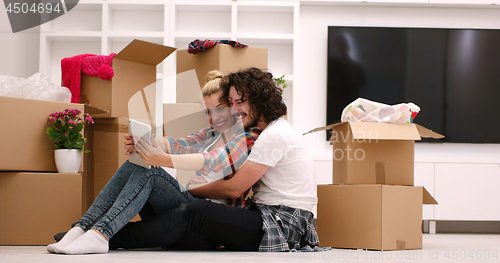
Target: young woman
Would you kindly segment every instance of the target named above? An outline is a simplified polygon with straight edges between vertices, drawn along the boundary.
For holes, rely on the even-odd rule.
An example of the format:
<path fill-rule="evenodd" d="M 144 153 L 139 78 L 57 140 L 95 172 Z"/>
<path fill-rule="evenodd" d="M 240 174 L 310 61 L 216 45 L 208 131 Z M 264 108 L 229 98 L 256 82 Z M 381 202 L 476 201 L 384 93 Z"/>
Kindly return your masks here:
<path fill-rule="evenodd" d="M 195 199 L 192 195 L 164 170 L 155 164 L 150 170 L 126 161 L 117 171 L 96 198 L 94 202 L 82 218 L 66 234 L 59 242 L 48 246 L 47 250 L 52 253 L 71 254 L 105 253 L 109 250 L 108 241 L 143 208 L 147 208 L 152 215 L 163 212 Z M 254 132 L 242 133 L 243 129 L 238 127 L 238 120 L 225 105 L 218 102 L 222 94 L 219 88 L 221 73 L 213 75 L 202 91 L 209 121 L 212 126 L 187 137 L 181 138 L 165 138 L 159 142 L 154 141 L 152 146 L 126 135 L 125 147 L 128 153 L 132 151 L 138 151 L 146 163 L 156 162 L 161 160 L 162 166 L 191 170 L 199 170 L 200 178 L 194 178 L 190 181 L 197 184 L 224 178 L 225 171 L 234 171 L 236 166 L 243 162 L 248 153 L 248 147 L 252 145 L 258 134 Z M 226 202 L 233 205 L 244 206 L 244 193 L 238 197 Z M 205 244 L 204 239 L 194 235 L 189 235 L 180 240 L 187 240 L 192 243 L 193 239 Z"/>

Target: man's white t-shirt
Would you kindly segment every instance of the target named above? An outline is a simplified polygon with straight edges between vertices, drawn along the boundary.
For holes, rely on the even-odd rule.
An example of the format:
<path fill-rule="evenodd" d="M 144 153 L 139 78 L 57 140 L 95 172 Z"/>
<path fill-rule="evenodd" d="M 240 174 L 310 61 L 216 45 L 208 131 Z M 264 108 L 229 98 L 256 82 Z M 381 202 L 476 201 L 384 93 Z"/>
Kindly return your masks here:
<path fill-rule="evenodd" d="M 280 205 L 307 210 L 312 212 L 313 206 L 317 204 L 317 196 L 316 185 L 313 162 L 310 156 L 309 151 L 304 143 L 300 134 L 296 132 L 292 126 L 283 118 L 279 118 L 271 123 L 263 130 L 254 144 L 251 153 L 246 160 L 265 165 L 270 167 L 262 177 L 253 187 L 254 192 L 252 199 L 254 202 L 269 205 Z"/>

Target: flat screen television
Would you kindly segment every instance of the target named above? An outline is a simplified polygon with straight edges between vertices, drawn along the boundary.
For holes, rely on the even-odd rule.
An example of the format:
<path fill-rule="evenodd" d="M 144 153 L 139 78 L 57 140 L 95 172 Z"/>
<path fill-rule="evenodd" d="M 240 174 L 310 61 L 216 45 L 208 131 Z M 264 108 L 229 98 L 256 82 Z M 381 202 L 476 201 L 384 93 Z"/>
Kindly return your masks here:
<path fill-rule="evenodd" d="M 349 103 L 359 97 L 388 104 L 395 104 L 412 102 L 422 108 L 413 121 L 446 136 L 443 140 L 423 140 L 430 142 L 479 143 L 500 143 L 500 30 L 480 29 L 405 28 L 328 26 L 327 97 L 327 124 L 339 122 L 342 111 Z"/>

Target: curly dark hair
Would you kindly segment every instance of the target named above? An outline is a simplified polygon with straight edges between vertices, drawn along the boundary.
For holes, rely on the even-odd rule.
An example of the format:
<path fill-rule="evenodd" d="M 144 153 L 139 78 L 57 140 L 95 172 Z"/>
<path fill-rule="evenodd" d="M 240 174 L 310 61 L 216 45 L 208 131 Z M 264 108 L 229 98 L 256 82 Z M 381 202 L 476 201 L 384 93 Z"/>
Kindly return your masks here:
<path fill-rule="evenodd" d="M 223 78 L 220 85 L 223 91 L 223 94 L 219 101 L 228 102 L 229 91 L 232 86 L 234 86 L 237 92 L 242 95 L 242 100 L 247 99 L 249 103 L 253 117 L 256 118 L 262 117 L 264 121 L 268 123 L 277 119 L 287 113 L 287 108 L 282 98 L 283 90 L 277 86 L 272 74 L 252 66 L 251 68 L 243 69 L 233 73 L 231 73 Z"/>

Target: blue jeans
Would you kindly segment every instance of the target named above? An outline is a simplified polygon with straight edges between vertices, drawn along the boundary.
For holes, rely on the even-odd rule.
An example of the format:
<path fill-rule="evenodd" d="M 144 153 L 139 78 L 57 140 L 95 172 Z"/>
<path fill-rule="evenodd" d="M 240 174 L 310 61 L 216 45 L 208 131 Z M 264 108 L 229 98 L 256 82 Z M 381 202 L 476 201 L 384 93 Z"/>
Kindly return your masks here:
<path fill-rule="evenodd" d="M 155 168 L 147 169 L 141 166 L 136 165 L 126 161 L 115 173 L 96 198 L 91 206 L 76 225 L 81 227 L 86 231 L 93 228 L 101 232 L 108 240 L 134 217 L 144 206 L 146 202 L 151 206 L 155 213 L 160 213 L 181 205 L 181 203 L 196 199 L 187 191 L 171 176 L 167 172 L 160 168 Z"/>

